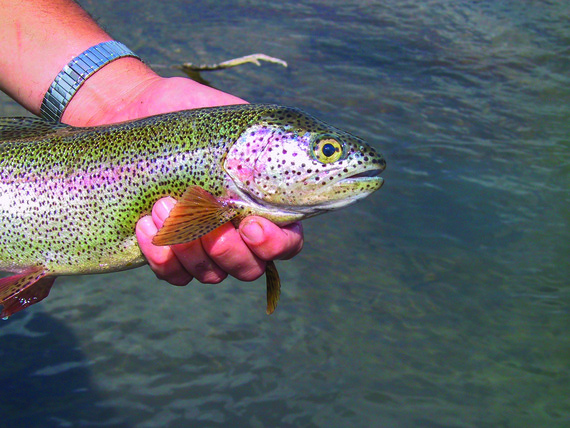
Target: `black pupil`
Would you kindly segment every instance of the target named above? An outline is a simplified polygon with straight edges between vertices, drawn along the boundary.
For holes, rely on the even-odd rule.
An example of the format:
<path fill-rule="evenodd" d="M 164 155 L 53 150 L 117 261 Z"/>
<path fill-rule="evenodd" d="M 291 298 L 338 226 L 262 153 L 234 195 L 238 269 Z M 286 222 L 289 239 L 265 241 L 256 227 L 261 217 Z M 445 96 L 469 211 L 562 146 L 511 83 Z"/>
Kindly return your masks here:
<path fill-rule="evenodd" d="M 322 152 L 324 156 L 329 157 L 333 155 L 336 151 L 335 147 L 332 144 L 328 143 L 324 145 L 322 149 Z"/>

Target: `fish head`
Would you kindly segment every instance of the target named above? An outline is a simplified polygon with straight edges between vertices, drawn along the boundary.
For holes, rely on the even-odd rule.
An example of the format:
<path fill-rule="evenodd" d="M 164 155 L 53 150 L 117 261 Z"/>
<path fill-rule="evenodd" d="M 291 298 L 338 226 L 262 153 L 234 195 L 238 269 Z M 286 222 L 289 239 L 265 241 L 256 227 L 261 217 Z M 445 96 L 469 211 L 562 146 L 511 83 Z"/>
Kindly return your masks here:
<path fill-rule="evenodd" d="M 383 157 L 360 138 L 326 124 L 294 108 L 280 107 L 267 112 L 261 119 L 244 130 L 228 151 L 224 163 L 225 170 L 242 193 L 261 205 L 285 207 L 291 211 L 301 212 L 309 216 L 325 210 L 330 210 L 342 207 L 365 197 L 381 187 L 384 180 L 378 175 L 385 169 L 386 163 Z"/>

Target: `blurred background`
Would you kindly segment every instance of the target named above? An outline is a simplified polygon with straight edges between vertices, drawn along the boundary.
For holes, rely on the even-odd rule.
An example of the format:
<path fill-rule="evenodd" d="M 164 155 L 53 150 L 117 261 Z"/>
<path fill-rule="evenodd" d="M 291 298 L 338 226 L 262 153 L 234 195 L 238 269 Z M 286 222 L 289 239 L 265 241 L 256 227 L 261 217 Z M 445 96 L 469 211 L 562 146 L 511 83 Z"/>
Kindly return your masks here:
<path fill-rule="evenodd" d="M 560 427 L 570 425 L 570 265 L 569 198 L 570 146 L 570 8 L 566 1 L 366 0 L 342 1 L 140 1 L 82 0 L 78 1 L 112 35 L 138 53 L 148 64 L 213 63 L 258 52 L 284 59 L 290 67 L 245 65 L 229 70 L 202 74 L 213 86 L 251 101 L 293 105 L 365 139 L 386 157 L 385 185 L 378 193 L 348 209 L 305 221 L 306 247 L 294 260 L 278 263 L 284 289 L 280 304 L 273 316 L 265 316 L 265 279 L 250 283 L 230 279 L 219 285 L 193 283 L 182 289 L 158 281 L 147 267 L 117 274 L 59 278 L 47 300 L 0 323 L 0 413 L 5 427 Z M 27 114 L 14 101 L 0 95 L 0 114 L 7 117 Z M 163 75 L 175 75 L 173 70 L 156 68 Z"/>

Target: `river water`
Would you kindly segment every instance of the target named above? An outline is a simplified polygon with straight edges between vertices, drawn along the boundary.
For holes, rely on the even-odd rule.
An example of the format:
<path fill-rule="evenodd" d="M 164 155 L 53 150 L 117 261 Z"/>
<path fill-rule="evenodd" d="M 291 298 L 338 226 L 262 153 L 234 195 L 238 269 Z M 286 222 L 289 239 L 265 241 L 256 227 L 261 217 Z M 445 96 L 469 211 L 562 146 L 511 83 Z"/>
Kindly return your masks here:
<path fill-rule="evenodd" d="M 570 142 L 570 8 L 566 1 L 468 1 L 464 0 L 310 1 L 122 1 L 84 0 L 80 2 L 117 39 L 127 44 L 150 64 L 209 63 L 257 52 L 283 58 L 290 67 L 248 65 L 203 76 L 214 86 L 254 102 L 271 102 L 296 106 L 364 138 L 386 156 L 385 186 L 375 195 L 348 209 L 306 221 L 306 247 L 296 259 L 278 264 L 284 285 L 280 305 L 271 318 L 265 315 L 264 279 L 249 284 L 230 279 L 217 286 L 193 284 L 181 289 L 158 281 L 148 268 L 107 275 L 60 278 L 48 299 L 0 324 L 0 426 L 15 427 L 561 427 L 570 425 L 570 231 Z M 24 111 L 5 96 L 0 101 L 1 115 L 23 115 Z"/>

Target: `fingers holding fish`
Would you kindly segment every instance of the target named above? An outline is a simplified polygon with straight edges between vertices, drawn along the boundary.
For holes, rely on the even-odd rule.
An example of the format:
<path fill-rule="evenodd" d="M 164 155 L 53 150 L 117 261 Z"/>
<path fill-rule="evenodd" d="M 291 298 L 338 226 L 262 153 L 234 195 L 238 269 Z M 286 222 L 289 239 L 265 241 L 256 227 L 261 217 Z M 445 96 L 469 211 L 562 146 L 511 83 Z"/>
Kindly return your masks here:
<path fill-rule="evenodd" d="M 150 253 L 153 258 L 152 263 L 149 259 L 150 266 L 160 279 L 166 280 L 174 285 L 185 285 L 190 281 L 186 278 L 194 278 L 203 283 L 218 283 L 227 277 L 227 273 L 218 266 L 216 264 L 204 250 L 200 239 L 186 243 L 169 246 L 152 246 L 155 248 L 163 248 L 165 251 L 154 250 Z M 155 227 L 153 237 L 162 226 L 177 202 L 174 198 L 166 197 L 159 200 L 154 204 L 152 212 L 152 219 Z"/>
<path fill-rule="evenodd" d="M 217 265 L 232 276 L 243 281 L 251 281 L 256 279 L 263 275 L 265 271 L 265 262 L 256 256 L 245 243 L 237 229 L 230 223 L 226 223 L 201 238 L 202 245 L 204 249 L 214 261 Z"/>
<path fill-rule="evenodd" d="M 174 285 L 183 286 L 190 282 L 193 277 L 181 264 L 171 247 L 165 246 L 156 246 L 152 244 L 152 239 L 157 232 L 158 228 L 154 221 L 152 216 L 149 215 L 141 218 L 137 223 L 136 230 L 136 235 L 140 249 L 147 260 L 151 268 L 159 279 L 165 280 Z"/>
<path fill-rule="evenodd" d="M 152 238 L 161 227 L 177 202 L 174 198 L 166 197 L 156 202 L 152 211 L 152 225 L 148 224 L 146 218 L 141 219 L 137 228 L 137 238 L 140 227 L 142 232 L 146 232 L 139 238 L 139 244 L 152 269 L 158 277 L 175 285 L 186 285 L 193 277 L 203 283 L 218 283 L 224 280 L 229 274 L 241 280 L 248 281 L 255 280 L 265 273 L 265 263 L 257 257 L 247 246 L 238 232 L 231 223 L 227 223 L 199 239 L 187 243 L 168 246 L 156 246 L 151 243 Z"/>
<path fill-rule="evenodd" d="M 244 241 L 253 252 L 260 258 L 267 261 L 278 259 L 284 260 L 292 258 L 300 252 L 303 246 L 303 228 L 301 222 L 296 222 L 283 227 L 279 227 L 272 222 L 262 217 L 255 216 L 251 216 L 244 219 L 239 226 L 239 231 Z"/>
<path fill-rule="evenodd" d="M 195 278 L 202 283 L 209 284 L 216 284 L 222 281 L 227 277 L 228 273 L 221 269 L 211 257 L 206 252 L 203 247 L 201 239 L 197 239 L 188 243 L 173 245 L 171 248 L 175 256 L 185 269 Z"/>

